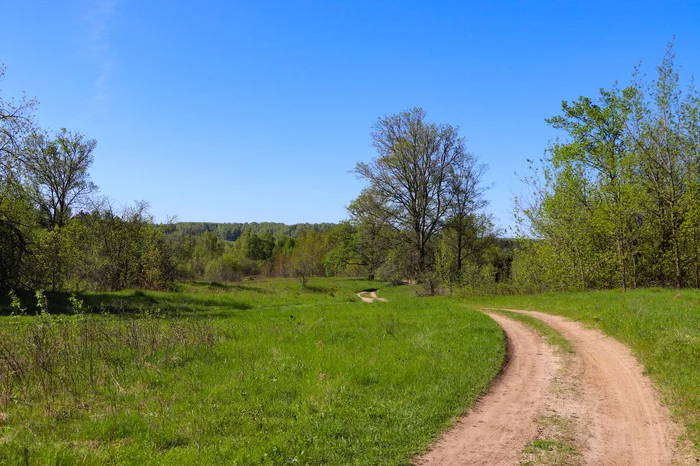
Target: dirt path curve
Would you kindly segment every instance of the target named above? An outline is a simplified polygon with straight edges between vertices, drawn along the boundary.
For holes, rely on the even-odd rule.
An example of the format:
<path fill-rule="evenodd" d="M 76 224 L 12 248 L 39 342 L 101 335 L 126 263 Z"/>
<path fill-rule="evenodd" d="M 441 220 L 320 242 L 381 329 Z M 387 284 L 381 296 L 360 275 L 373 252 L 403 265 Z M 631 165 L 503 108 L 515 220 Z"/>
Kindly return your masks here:
<path fill-rule="evenodd" d="M 428 452 L 413 461 L 418 465 L 508 465 L 517 464 L 523 448 L 537 433 L 536 417 L 543 407 L 547 388 L 556 368 L 556 359 L 552 349 L 528 327 L 497 314 L 489 314 L 504 330 L 507 340 L 509 359 L 501 374 L 487 394 Z"/>
<path fill-rule="evenodd" d="M 530 464 L 651 465 L 673 465 L 696 464 L 690 453 L 682 453 L 677 449 L 681 429 L 672 423 L 667 410 L 661 406 L 656 391 L 627 347 L 597 330 L 587 329 L 581 324 L 556 316 L 533 312 L 518 311 L 540 319 L 568 339 L 575 348 L 575 354 L 555 352 L 527 326 L 497 314 L 488 314 L 502 326 L 507 339 L 510 358 L 500 377 L 474 409 L 469 412 L 426 453 L 414 459 L 416 465 L 511 465 L 523 462 Z M 539 450 L 535 445 L 556 446 Z"/>
<path fill-rule="evenodd" d="M 689 453 L 678 451 L 679 439 L 682 429 L 672 422 L 668 410 L 662 406 L 657 392 L 644 372 L 643 368 L 625 345 L 597 330 L 585 328 L 581 323 L 570 321 L 562 317 L 535 312 L 524 312 L 537 318 L 556 330 L 573 344 L 581 371 L 580 401 L 591 420 L 591 430 L 586 449 L 582 452 L 587 464 L 628 465 L 653 465 L 696 464 Z"/>
<path fill-rule="evenodd" d="M 387 302 L 388 300 L 384 298 L 381 298 L 376 295 L 376 291 L 364 291 L 366 292 L 361 292 L 356 295 L 364 302 L 366 302 L 370 303 L 376 301 Z"/>

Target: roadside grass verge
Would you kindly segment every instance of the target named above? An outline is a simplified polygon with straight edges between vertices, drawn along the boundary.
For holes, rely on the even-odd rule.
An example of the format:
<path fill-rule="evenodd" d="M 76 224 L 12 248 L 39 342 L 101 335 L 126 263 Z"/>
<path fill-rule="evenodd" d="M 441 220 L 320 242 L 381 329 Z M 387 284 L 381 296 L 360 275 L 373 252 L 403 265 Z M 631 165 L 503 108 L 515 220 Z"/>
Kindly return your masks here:
<path fill-rule="evenodd" d="M 502 309 L 498 309 L 488 308 L 483 311 L 497 313 L 505 316 L 512 320 L 521 322 L 531 327 L 552 346 L 560 351 L 570 353 L 574 353 L 575 351 L 571 343 L 558 332 L 538 319 L 534 317 L 527 315 Z"/>
<path fill-rule="evenodd" d="M 661 392 L 664 401 L 674 416 L 686 426 L 688 438 L 695 444 L 696 455 L 700 457 L 700 291 L 695 290 L 657 289 L 641 289 L 624 292 L 618 290 L 571 293 L 550 293 L 538 295 L 520 296 L 472 297 L 459 299 L 470 306 L 534 310 L 561 315 L 600 329 L 629 346 Z"/>
<path fill-rule="evenodd" d="M 80 295 L 86 302 L 97 295 L 120 313 L 116 314 L 41 315 L 28 317 L 0 317 L 2 397 L 0 401 L 0 464 L 53 464 L 407 464 L 479 396 L 499 370 L 505 354 L 501 328 L 484 314 L 468 310 L 450 298 L 417 299 L 403 287 L 387 288 L 362 280 L 314 279 L 306 289 L 293 280 L 257 280 L 240 285 L 183 284 L 180 293 L 132 292 Z M 373 286 L 391 302 L 362 304 L 354 293 Z"/>

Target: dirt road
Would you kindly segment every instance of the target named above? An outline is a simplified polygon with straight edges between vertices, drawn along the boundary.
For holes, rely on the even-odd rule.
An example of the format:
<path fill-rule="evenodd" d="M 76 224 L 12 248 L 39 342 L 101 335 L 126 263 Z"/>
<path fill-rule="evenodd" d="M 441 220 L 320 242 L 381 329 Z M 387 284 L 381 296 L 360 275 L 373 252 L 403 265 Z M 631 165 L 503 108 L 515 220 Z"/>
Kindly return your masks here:
<path fill-rule="evenodd" d="M 465 417 L 435 445 L 433 449 L 414 462 L 420 465 L 506 465 L 517 464 L 523 448 L 538 433 L 535 419 L 543 406 L 550 379 L 556 370 L 556 358 L 551 348 L 540 338 L 524 325 L 493 313 L 492 316 L 503 328 L 507 339 L 509 359 L 501 374 L 491 389 Z"/>
<path fill-rule="evenodd" d="M 655 389 L 627 347 L 597 330 L 589 329 L 561 317 L 532 312 L 519 311 L 540 319 L 568 339 L 575 349 L 574 353 L 553 350 L 527 326 L 497 314 L 490 314 L 502 327 L 507 338 L 510 360 L 488 394 L 425 454 L 413 460 L 418 465 L 491 465 L 536 464 L 647 465 L 671 465 L 696 464 L 687 446 L 681 447 L 679 439 L 682 430 L 670 420 L 668 410 L 662 407 Z"/>
<path fill-rule="evenodd" d="M 386 302 L 387 300 L 388 299 L 378 297 L 376 294 L 376 291 L 364 291 L 366 292 L 361 292 L 356 295 L 364 302 L 366 302 L 370 303 L 376 301 Z"/>

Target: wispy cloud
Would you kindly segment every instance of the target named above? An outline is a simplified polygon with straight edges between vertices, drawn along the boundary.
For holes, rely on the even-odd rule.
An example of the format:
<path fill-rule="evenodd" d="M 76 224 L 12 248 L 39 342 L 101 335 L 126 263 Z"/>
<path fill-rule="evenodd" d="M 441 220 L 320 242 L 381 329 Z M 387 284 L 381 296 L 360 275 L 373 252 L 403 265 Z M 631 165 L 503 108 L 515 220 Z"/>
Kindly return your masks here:
<path fill-rule="evenodd" d="M 84 17 L 87 30 L 86 51 L 96 63 L 97 75 L 93 82 L 93 95 L 90 101 L 90 107 L 103 105 L 110 98 L 109 78 L 114 65 L 114 61 L 110 44 L 110 34 L 118 6 L 119 0 L 92 0 L 89 4 Z"/>

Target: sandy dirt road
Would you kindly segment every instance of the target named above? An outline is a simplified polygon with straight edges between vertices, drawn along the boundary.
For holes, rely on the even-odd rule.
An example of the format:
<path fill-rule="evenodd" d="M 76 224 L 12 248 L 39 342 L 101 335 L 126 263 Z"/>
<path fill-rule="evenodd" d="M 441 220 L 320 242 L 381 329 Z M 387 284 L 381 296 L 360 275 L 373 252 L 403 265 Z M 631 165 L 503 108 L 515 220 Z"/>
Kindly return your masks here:
<path fill-rule="evenodd" d="M 495 314 L 490 315 L 503 327 L 507 340 L 509 358 L 502 372 L 488 393 L 428 452 L 414 461 L 417 465 L 508 465 L 517 464 L 523 448 L 537 433 L 536 417 L 543 407 L 549 381 L 556 369 L 556 358 L 551 348 L 525 325 Z"/>
<path fill-rule="evenodd" d="M 364 302 L 368 302 L 369 303 L 377 301 L 385 302 L 389 301 L 387 299 L 378 297 L 376 293 L 376 291 L 368 291 L 364 292 L 361 292 L 356 295 Z"/>
<path fill-rule="evenodd" d="M 471 410 L 425 454 L 413 460 L 416 465 L 511 465 L 515 464 L 670 465 L 697 464 L 687 445 L 682 446 L 679 440 L 682 430 L 671 421 L 668 411 L 661 404 L 655 389 L 627 347 L 602 333 L 561 317 L 533 312 L 519 311 L 539 319 L 560 333 L 571 342 L 575 350 L 573 354 L 553 350 L 527 326 L 497 314 L 489 313 L 502 327 L 507 338 L 510 359 L 501 375 L 475 408 Z"/>

